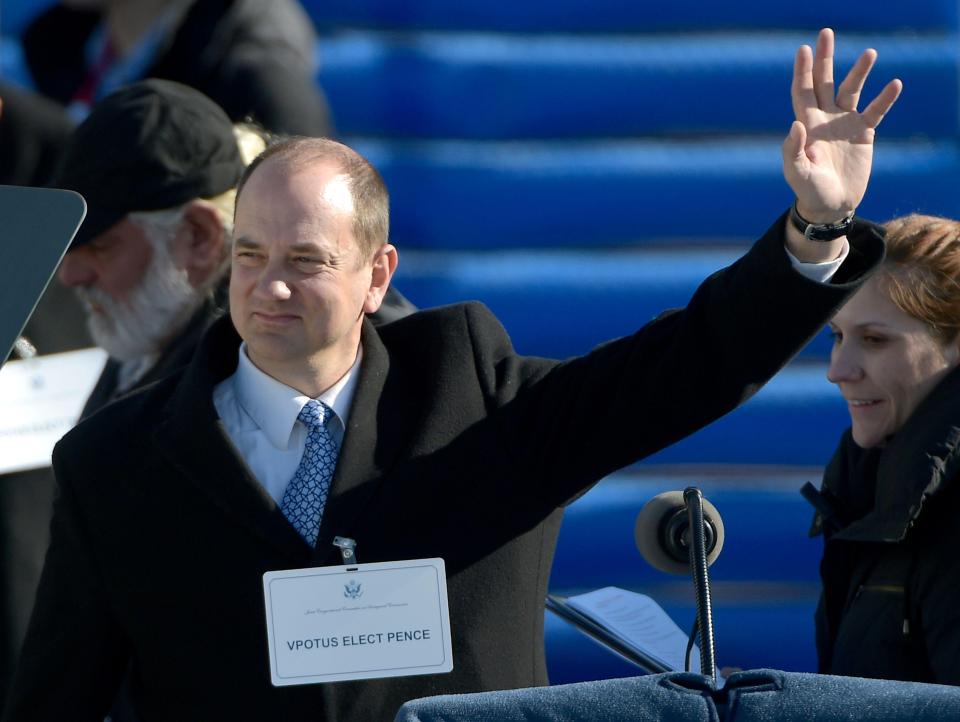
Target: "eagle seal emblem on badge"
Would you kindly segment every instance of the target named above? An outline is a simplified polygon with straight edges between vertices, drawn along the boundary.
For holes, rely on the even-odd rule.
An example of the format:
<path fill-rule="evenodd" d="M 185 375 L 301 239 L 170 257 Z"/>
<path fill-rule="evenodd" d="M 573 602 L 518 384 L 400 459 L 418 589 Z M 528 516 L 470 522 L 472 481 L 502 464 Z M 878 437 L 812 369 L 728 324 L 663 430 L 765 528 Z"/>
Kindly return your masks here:
<path fill-rule="evenodd" d="M 362 591 L 361 584 L 352 579 L 351 581 L 344 585 L 344 596 L 351 599 L 357 599 L 362 596 L 363 592 Z"/>

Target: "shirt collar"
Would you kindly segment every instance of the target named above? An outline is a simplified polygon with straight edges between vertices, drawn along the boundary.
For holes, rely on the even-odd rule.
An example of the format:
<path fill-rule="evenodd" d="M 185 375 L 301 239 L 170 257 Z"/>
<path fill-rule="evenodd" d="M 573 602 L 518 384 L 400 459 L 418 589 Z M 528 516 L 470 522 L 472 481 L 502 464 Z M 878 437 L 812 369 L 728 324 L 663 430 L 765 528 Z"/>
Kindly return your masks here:
<path fill-rule="evenodd" d="M 272 445 L 279 449 L 287 449 L 298 417 L 303 407 L 311 398 L 275 379 L 256 367 L 247 356 L 246 343 L 241 343 L 239 350 L 239 357 L 235 380 L 235 388 L 239 404 L 247 414 L 258 426 Z M 363 347 L 359 347 L 355 363 L 336 383 L 317 398 L 331 408 L 340 424 L 345 429 L 358 379 Z"/>

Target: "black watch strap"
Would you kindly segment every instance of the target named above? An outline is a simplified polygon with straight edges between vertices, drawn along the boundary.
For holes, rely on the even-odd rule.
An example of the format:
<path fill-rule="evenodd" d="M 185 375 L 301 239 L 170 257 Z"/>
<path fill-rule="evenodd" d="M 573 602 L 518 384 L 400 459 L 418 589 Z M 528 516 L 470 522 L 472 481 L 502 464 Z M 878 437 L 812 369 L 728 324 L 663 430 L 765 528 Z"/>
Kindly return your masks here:
<path fill-rule="evenodd" d="M 846 235 L 853 225 L 854 212 L 838 223 L 830 224 L 815 224 L 808 221 L 799 214 L 795 202 L 790 210 L 790 221 L 795 228 L 809 240 L 817 242 L 829 242 Z"/>

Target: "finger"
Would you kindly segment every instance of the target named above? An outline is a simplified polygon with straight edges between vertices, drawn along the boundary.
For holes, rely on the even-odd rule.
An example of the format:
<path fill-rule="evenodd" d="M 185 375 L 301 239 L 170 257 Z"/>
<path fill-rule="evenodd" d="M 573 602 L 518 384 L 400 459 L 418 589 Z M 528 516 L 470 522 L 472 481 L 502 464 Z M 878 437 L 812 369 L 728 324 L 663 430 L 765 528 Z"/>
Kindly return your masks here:
<path fill-rule="evenodd" d="M 861 115 L 864 120 L 867 127 L 872 129 L 876 128 L 896 101 L 902 91 L 903 85 L 899 79 L 895 79 L 889 82 L 871 103 L 867 107 Z"/>
<path fill-rule="evenodd" d="M 859 103 L 860 95 L 863 89 L 866 79 L 875 63 L 877 56 L 875 49 L 869 48 L 863 52 L 840 86 L 837 94 L 836 105 L 842 110 L 855 111 Z"/>
<path fill-rule="evenodd" d="M 791 96 L 794 113 L 796 118 L 804 117 L 807 110 L 817 107 L 817 101 L 813 86 L 813 77 L 812 72 L 813 64 L 812 49 L 807 45 L 802 45 L 798 50 L 795 58 L 793 79 L 791 89 Z"/>
<path fill-rule="evenodd" d="M 814 88 L 819 107 L 825 110 L 831 110 L 835 108 L 834 95 L 834 83 L 833 72 L 835 39 L 833 31 L 827 27 L 819 32 L 813 66 L 813 72 Z"/>
<path fill-rule="evenodd" d="M 793 166 L 798 172 L 807 164 L 808 160 L 806 156 L 805 149 L 806 139 L 807 135 L 805 126 L 800 121 L 794 121 L 784 142 L 782 148 L 783 160 L 785 166 Z"/>

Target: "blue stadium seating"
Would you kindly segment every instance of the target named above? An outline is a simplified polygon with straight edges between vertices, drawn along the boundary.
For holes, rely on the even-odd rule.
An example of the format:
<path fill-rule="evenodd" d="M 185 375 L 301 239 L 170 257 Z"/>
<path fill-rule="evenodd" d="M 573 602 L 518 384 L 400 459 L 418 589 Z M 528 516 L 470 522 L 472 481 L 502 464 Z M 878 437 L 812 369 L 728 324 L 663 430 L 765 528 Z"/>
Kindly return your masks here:
<path fill-rule="evenodd" d="M 896 3 L 883 4 L 871 3 L 868 9 L 857 3 L 838 3 L 833 0 L 813 0 L 797 5 L 753 1 L 719 4 L 702 3 L 698 0 L 680 0 L 667 4 L 646 0 L 527 0 L 522 3 L 504 3 L 487 0 L 460 4 L 448 0 L 301 0 L 319 29 L 361 27 L 394 30 L 491 30 L 507 33 L 518 32 L 531 33 L 554 32 L 632 34 L 671 31 L 752 29 L 762 31 L 778 29 L 815 31 L 824 25 L 834 27 L 843 32 L 951 32 L 958 27 L 958 6 L 953 0 L 924 0 L 912 3 L 908 9 Z M 17 35 L 29 19 L 57 0 L 5 0 L 0 6 L 0 30 L 9 35 Z"/>
<path fill-rule="evenodd" d="M 412 301 L 423 308 L 471 299 L 481 300 L 491 308 L 508 331 L 520 353 L 561 359 L 583 353 L 609 339 L 630 333 L 665 310 L 684 306 L 702 279 L 735 260 L 744 249 L 683 247 L 678 249 L 656 248 L 618 251 L 556 250 L 517 250 L 478 252 L 402 251 L 396 283 Z M 803 351 L 802 358 L 826 360 L 832 342 L 824 331 Z"/>
<path fill-rule="evenodd" d="M 4 40 L 17 37 L 33 17 L 46 8 L 56 3 L 56 0 L 6 0 L 0 4 L 0 32 L 5 36 Z"/>
<path fill-rule="evenodd" d="M 745 28 L 763 31 L 774 29 L 803 29 L 813 33 L 821 26 L 832 26 L 843 32 L 860 31 L 909 32 L 919 29 L 927 31 L 952 31 L 957 29 L 958 7 L 952 0 L 924 0 L 912 3 L 908 9 L 901 5 L 872 3 L 866 7 L 858 3 L 839 3 L 832 0 L 812 0 L 801 5 L 744 0 L 732 3 L 704 3 L 697 0 L 678 0 L 668 4 L 647 0 L 527 0 L 522 3 L 504 3 L 486 0 L 470 3 L 456 3 L 445 0 L 302 0 L 318 27 L 370 27 L 394 30 L 493 30 L 506 33 L 514 32 L 535 33 L 550 32 L 631 34 L 701 30 L 737 30 Z"/>
<path fill-rule="evenodd" d="M 455 249 L 548 248 L 593 248 L 668 243 L 674 248 L 693 243 L 741 244 L 760 235 L 793 200 L 780 171 L 780 140 L 722 140 L 698 142 L 635 140 L 575 143 L 395 142 L 357 138 L 351 141 L 380 167 L 393 195 L 393 238 L 401 248 Z M 960 217 L 960 154 L 954 141 L 887 142 L 878 147 L 871 188 L 860 212 L 878 220 L 913 211 Z"/>
<path fill-rule="evenodd" d="M 320 40 L 320 80 L 329 96 L 339 127 L 348 134 L 407 138 L 513 139 L 643 137 L 690 137 L 721 134 L 783 134 L 793 118 L 789 102 L 755 104 L 748 113 L 729 96 L 733 89 L 748 89 L 751 97 L 780 98 L 791 76 L 793 53 L 812 36 L 794 33 L 649 35 L 618 38 L 615 43 L 605 36 L 508 36 L 490 33 L 398 33 L 349 31 L 326 35 Z M 957 42 L 949 35 L 843 37 L 837 49 L 838 68 L 850 68 L 863 47 L 874 46 L 880 54 L 878 74 L 867 83 L 864 98 L 879 90 L 884 73 L 896 72 L 910 90 L 904 102 L 925 110 L 922 134 L 932 138 L 954 137 L 960 116 Z M 915 137 L 919 128 L 910 113 L 894 113 L 884 123 L 884 138 Z"/>

